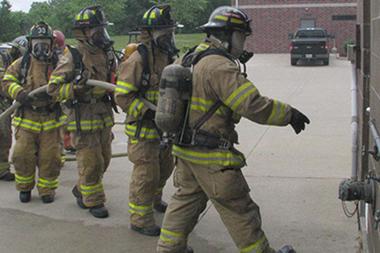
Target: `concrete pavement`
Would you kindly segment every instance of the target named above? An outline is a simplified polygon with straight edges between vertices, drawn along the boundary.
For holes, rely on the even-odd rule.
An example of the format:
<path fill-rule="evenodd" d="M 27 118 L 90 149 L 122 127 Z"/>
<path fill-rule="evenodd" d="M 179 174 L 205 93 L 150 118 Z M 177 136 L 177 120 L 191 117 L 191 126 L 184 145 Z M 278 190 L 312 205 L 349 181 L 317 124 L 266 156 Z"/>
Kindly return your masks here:
<path fill-rule="evenodd" d="M 357 226 L 354 219 L 349 219 L 344 216 L 337 194 L 338 185 L 342 178 L 349 177 L 351 148 L 350 133 L 350 67 L 348 62 L 331 58 L 331 66 L 303 66 L 291 67 L 289 55 L 256 55 L 248 66 L 249 77 L 263 94 L 289 103 L 309 116 L 312 122 L 305 133 L 296 136 L 290 127 L 283 128 L 262 126 L 243 120 L 238 127 L 240 138 L 240 150 L 246 154 L 248 166 L 243 170 L 251 189 L 251 195 L 261 208 L 264 229 L 273 247 L 277 248 L 286 243 L 292 244 L 300 253 L 356 253 Z M 121 253 L 154 252 L 157 239 L 141 236 L 129 230 L 128 199 L 128 185 L 132 167 L 127 158 L 118 158 L 113 160 L 104 180 L 105 189 L 108 200 L 107 205 L 111 215 L 109 219 L 99 220 L 89 215 L 87 211 L 78 209 L 71 194 L 71 188 L 76 183 L 77 173 L 75 163 L 67 163 L 63 169 L 60 177 L 61 185 L 57 192 L 56 202 L 49 205 L 43 205 L 34 191 L 32 203 L 21 205 L 13 183 L 0 182 L 0 253 L 11 253 L 31 252 L 36 253 L 66 252 L 71 253 L 104 252 Z M 223 253 L 238 252 L 215 210 L 212 206 L 190 236 L 189 244 L 193 247 L 196 253 Z M 123 126 L 119 125 L 114 128 L 116 138 L 113 144 L 114 152 L 126 152 L 126 138 L 123 133 Z M 168 201 L 174 190 L 171 179 L 164 191 L 164 198 Z M 160 223 L 164 216 L 157 214 L 157 219 Z M 118 121 L 122 121 L 124 116 L 118 115 Z"/>

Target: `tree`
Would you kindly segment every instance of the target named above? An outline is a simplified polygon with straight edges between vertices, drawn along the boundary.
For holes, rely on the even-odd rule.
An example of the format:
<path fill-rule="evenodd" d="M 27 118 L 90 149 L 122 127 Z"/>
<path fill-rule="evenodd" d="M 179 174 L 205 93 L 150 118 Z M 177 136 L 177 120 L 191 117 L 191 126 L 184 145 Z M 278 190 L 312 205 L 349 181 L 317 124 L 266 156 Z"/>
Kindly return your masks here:
<path fill-rule="evenodd" d="M 0 37 L 2 41 L 7 41 L 13 38 L 12 31 L 11 12 L 11 4 L 6 0 L 2 0 L 0 3 Z"/>

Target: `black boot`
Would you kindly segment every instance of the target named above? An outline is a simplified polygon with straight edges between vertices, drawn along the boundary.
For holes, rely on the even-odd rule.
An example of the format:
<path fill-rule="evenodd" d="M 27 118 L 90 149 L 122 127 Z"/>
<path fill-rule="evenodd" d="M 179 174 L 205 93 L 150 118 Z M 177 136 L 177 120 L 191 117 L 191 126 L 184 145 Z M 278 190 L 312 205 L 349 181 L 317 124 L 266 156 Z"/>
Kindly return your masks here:
<path fill-rule="evenodd" d="M 153 207 L 156 211 L 161 213 L 165 213 L 168 205 L 167 203 L 161 200 L 159 202 L 155 203 L 154 203 Z"/>
<path fill-rule="evenodd" d="M 140 227 L 133 225 L 131 225 L 131 229 L 143 235 L 150 236 L 159 236 L 161 228 L 159 226 L 155 225 L 151 227 L 146 228 Z"/>
<path fill-rule="evenodd" d="M 95 217 L 98 218 L 107 218 L 109 215 L 108 211 L 104 205 L 105 204 L 100 204 L 102 205 L 98 205 L 90 208 L 89 212 Z"/>
<path fill-rule="evenodd" d="M 286 245 L 284 246 L 280 249 L 276 252 L 278 253 L 296 253 L 296 252 L 293 248 L 293 247 L 289 245 Z"/>
<path fill-rule="evenodd" d="M 0 180 L 10 182 L 10 181 L 14 181 L 15 179 L 15 175 L 9 171 L 8 170 L 5 174 L 0 177 Z"/>
<path fill-rule="evenodd" d="M 31 198 L 31 191 L 20 191 L 19 196 L 19 198 L 22 203 L 26 203 L 30 202 Z"/>
<path fill-rule="evenodd" d="M 186 249 L 185 253 L 194 253 L 194 252 L 192 248 L 188 246 Z"/>
<path fill-rule="evenodd" d="M 90 207 L 85 206 L 85 204 L 84 204 L 82 199 L 82 195 L 79 191 L 77 187 L 78 186 L 74 186 L 72 190 L 72 194 L 75 196 L 77 204 L 80 208 L 84 209 L 88 209 Z"/>
<path fill-rule="evenodd" d="M 41 197 L 41 199 L 44 204 L 48 204 L 54 202 L 54 196 L 52 195 L 45 195 Z"/>

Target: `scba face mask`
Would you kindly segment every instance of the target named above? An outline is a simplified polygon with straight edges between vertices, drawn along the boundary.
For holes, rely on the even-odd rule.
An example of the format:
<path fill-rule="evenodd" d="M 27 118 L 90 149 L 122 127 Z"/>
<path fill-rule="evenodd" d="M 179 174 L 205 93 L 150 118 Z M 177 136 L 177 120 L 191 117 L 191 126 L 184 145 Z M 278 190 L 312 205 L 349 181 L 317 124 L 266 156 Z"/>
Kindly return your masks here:
<path fill-rule="evenodd" d="M 231 54 L 238 59 L 239 59 L 240 62 L 244 64 L 248 62 L 253 56 L 253 52 L 244 51 L 247 35 L 246 33 L 239 31 L 235 31 L 232 33 L 231 40 Z"/>
<path fill-rule="evenodd" d="M 163 30 L 153 31 L 153 36 L 154 42 L 159 49 L 165 53 L 168 54 L 169 57 L 173 57 L 177 55 L 179 51 L 176 46 L 175 38 L 174 29 L 167 29 Z"/>
<path fill-rule="evenodd" d="M 103 49 L 108 49 L 112 46 L 114 42 L 111 39 L 106 28 L 101 26 L 99 27 L 97 27 L 90 29 L 90 33 L 91 43 L 92 44 L 97 47 Z"/>
<path fill-rule="evenodd" d="M 47 61 L 51 58 L 52 54 L 52 41 L 49 39 L 33 39 L 32 42 L 32 54 L 37 60 L 42 61 Z"/>

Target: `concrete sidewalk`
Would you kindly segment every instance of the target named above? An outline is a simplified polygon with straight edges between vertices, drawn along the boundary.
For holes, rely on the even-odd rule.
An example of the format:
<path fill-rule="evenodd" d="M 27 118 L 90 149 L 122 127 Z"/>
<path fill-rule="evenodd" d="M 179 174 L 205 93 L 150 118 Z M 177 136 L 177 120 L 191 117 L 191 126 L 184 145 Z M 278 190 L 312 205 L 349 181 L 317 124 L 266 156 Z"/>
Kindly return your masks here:
<path fill-rule="evenodd" d="M 289 55 L 256 55 L 248 67 L 249 77 L 263 94 L 287 102 L 302 111 L 310 117 L 312 124 L 301 135 L 295 135 L 290 127 L 283 128 L 262 126 L 243 120 L 238 127 L 240 138 L 240 150 L 246 154 L 248 166 L 243 170 L 251 189 L 251 195 L 261 208 L 264 229 L 273 247 L 277 248 L 284 244 L 292 244 L 299 253 L 356 253 L 356 240 L 357 230 L 355 219 L 347 219 L 342 212 L 341 203 L 337 198 L 338 185 L 342 178 L 349 177 L 351 148 L 350 133 L 350 63 L 331 58 L 331 66 L 303 66 L 291 67 Z M 34 191 L 32 203 L 22 205 L 18 200 L 18 195 L 12 183 L 0 182 L 0 253 L 11 253 L 31 252 L 36 253 L 66 252 L 127 253 L 155 252 L 156 239 L 141 236 L 129 230 L 128 199 L 128 187 L 132 166 L 127 158 L 118 158 L 113 160 L 104 180 L 105 188 L 108 199 L 107 203 L 111 216 L 105 220 L 98 220 L 77 207 L 71 193 L 71 188 L 76 183 L 77 173 L 75 163 L 67 163 L 63 169 L 60 178 L 61 186 L 58 190 L 55 203 L 48 205 L 43 205 Z M 238 252 L 215 210 L 212 206 L 191 235 L 189 243 L 197 253 L 223 253 Z M 114 152 L 126 152 L 126 138 L 123 133 L 123 126 L 119 125 L 114 128 L 116 138 L 113 144 Z M 174 190 L 171 179 L 164 191 L 164 198 L 168 201 Z M 158 214 L 156 219 L 160 222 L 164 216 Z M 122 121 L 124 116 L 118 115 L 118 121 Z"/>

